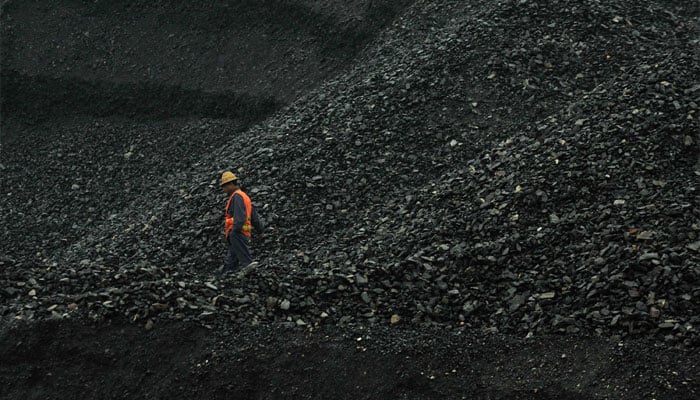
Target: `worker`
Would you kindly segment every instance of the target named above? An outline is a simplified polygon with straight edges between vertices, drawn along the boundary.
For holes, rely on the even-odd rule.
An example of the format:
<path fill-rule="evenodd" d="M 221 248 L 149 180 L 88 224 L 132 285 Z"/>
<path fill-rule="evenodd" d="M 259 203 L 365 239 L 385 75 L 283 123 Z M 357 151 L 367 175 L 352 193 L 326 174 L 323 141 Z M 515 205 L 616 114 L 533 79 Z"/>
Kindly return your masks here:
<path fill-rule="evenodd" d="M 224 192 L 229 195 L 225 210 L 225 235 L 228 248 L 221 275 L 234 272 L 246 273 L 251 269 L 259 264 L 252 261 L 248 246 L 253 230 L 262 237 L 264 230 L 264 226 L 251 202 L 249 196 L 240 189 L 236 175 L 229 171 L 225 171 L 221 177 L 221 185 Z"/>

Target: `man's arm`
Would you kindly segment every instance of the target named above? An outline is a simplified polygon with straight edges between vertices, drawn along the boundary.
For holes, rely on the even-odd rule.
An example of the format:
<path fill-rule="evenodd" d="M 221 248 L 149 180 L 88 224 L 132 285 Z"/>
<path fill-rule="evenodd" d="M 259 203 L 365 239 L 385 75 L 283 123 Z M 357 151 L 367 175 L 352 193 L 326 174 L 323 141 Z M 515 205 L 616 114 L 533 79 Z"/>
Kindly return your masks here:
<path fill-rule="evenodd" d="M 246 213 L 244 201 L 240 195 L 234 195 L 233 204 L 233 217 L 234 219 L 233 232 L 241 233 L 244 224 L 246 220 Z"/>
<path fill-rule="evenodd" d="M 253 206 L 251 218 L 251 223 L 253 227 L 258 234 L 262 234 L 265 232 L 265 228 L 264 223 L 259 216 L 257 212 L 256 207 Z"/>

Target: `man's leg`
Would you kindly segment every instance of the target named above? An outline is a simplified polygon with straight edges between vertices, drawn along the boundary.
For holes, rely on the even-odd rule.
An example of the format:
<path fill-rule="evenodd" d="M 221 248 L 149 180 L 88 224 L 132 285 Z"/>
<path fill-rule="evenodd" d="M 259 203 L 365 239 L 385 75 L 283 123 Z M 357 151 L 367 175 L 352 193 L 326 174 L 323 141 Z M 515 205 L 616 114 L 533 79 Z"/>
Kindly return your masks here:
<path fill-rule="evenodd" d="M 237 266 L 239 265 L 242 267 L 249 265 L 252 261 L 248 246 L 248 240 L 243 234 L 234 232 L 229 236 L 230 244 L 230 249 L 232 250 L 234 257 L 237 261 Z"/>
<path fill-rule="evenodd" d="M 224 261 L 223 273 L 232 272 L 236 271 L 239 267 L 239 261 L 233 249 L 232 241 L 232 237 L 230 236 L 227 241 L 228 243 L 228 247 L 226 255 Z"/>

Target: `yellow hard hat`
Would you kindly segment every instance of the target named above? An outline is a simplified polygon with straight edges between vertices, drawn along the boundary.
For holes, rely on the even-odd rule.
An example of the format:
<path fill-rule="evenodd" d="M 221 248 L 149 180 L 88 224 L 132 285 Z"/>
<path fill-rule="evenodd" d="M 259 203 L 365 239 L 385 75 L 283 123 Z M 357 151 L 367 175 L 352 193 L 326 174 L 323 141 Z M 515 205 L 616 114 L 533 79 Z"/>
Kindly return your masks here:
<path fill-rule="evenodd" d="M 230 171 L 226 171 L 222 174 L 221 179 L 221 186 L 231 182 L 237 181 L 238 178 L 237 178 L 235 174 Z"/>

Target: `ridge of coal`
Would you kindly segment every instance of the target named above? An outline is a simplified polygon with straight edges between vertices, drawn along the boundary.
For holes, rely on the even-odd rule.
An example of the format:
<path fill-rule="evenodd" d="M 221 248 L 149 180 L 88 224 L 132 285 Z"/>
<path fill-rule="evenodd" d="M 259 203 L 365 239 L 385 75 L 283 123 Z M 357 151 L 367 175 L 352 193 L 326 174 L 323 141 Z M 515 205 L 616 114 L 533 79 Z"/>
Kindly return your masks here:
<path fill-rule="evenodd" d="M 410 1 L 327 0 L 321 1 L 272 0 L 268 1 L 233 0 L 221 2 L 151 1 L 114 2 L 99 0 L 94 2 L 49 4 L 39 1 L 7 1 L 2 3 L 2 43 L 0 57 L 3 71 L 15 71 L 21 75 L 122 83 L 146 83 L 157 86 L 176 86 L 197 91 L 246 93 L 254 97 L 273 98 L 287 104 L 321 80 L 329 78 L 353 60 L 359 51 L 379 33 Z"/>
<path fill-rule="evenodd" d="M 25 119 L 34 119 L 35 124 L 39 119 L 62 118 L 73 115 L 88 115 L 97 117 L 122 116 L 138 119 L 150 119 L 184 117 L 217 118 L 232 118 L 247 123 L 260 121 L 282 106 L 274 97 L 257 98 L 245 93 L 225 92 L 205 92 L 174 86 L 168 86 L 146 83 L 118 83 L 103 81 L 88 81 L 77 79 L 56 78 L 40 76 L 26 76 L 14 71 L 3 71 L 0 77 L 3 84 L 2 110 L 14 118 Z"/>

